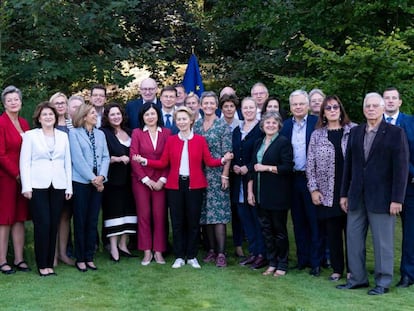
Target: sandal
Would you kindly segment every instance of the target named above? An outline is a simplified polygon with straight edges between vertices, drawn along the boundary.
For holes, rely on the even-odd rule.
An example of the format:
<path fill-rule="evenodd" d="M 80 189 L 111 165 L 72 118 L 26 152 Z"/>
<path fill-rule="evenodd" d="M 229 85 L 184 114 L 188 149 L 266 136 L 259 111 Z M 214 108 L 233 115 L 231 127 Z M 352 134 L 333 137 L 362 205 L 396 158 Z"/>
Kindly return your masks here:
<path fill-rule="evenodd" d="M 2 273 L 7 275 L 15 273 L 16 271 L 13 269 L 11 267 L 7 262 L 4 263 L 0 265 L 0 270 Z M 8 266 L 11 268 L 7 270 L 5 270 L 1 268 L 5 267 Z"/>
<path fill-rule="evenodd" d="M 271 274 L 275 273 L 276 269 L 277 268 L 273 267 L 269 266 L 269 267 L 261 274 L 265 276 L 269 275 L 273 275 Z"/>
<path fill-rule="evenodd" d="M 29 268 L 27 263 L 23 260 L 18 263 L 13 265 L 17 270 L 23 272 L 28 272 L 32 270 Z"/>
<path fill-rule="evenodd" d="M 275 277 L 279 277 L 284 276 L 286 275 L 286 271 L 282 270 L 279 270 L 279 269 L 275 271 L 273 275 Z"/>

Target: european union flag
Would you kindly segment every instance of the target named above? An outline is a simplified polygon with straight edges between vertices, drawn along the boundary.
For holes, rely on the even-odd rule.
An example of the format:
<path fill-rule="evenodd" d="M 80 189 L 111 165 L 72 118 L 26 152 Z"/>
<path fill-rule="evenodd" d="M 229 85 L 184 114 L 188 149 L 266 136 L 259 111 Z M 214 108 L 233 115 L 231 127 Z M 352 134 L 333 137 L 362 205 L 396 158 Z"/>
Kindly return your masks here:
<path fill-rule="evenodd" d="M 193 53 L 190 58 L 184 75 L 183 84 L 187 93 L 193 92 L 197 94 L 199 97 L 204 92 L 204 88 L 201 75 L 200 72 L 197 58 Z"/>

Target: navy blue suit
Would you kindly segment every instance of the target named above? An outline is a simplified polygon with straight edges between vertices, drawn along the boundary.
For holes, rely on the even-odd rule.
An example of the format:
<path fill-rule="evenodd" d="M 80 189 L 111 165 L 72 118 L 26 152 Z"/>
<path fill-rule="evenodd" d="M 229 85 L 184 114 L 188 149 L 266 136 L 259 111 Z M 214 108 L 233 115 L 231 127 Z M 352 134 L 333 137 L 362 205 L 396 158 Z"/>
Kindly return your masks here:
<path fill-rule="evenodd" d="M 128 117 L 127 123 L 127 127 L 132 130 L 140 127 L 139 118 L 140 117 L 138 117 L 144 103 L 142 98 L 139 98 L 128 102 L 126 106 L 125 112 Z M 156 105 L 160 110 L 161 108 L 161 102 L 157 99 Z"/>
<path fill-rule="evenodd" d="M 403 115 L 405 116 L 399 125 L 404 129 L 407 137 L 409 149 L 409 174 L 403 210 L 401 214 L 402 226 L 402 250 L 400 266 L 400 270 L 401 278 L 408 277 L 413 283 L 414 279 L 414 184 L 412 181 L 414 177 L 414 116 Z"/>
<path fill-rule="evenodd" d="M 398 116 L 395 123 L 396 126 L 400 126 L 400 127 L 407 121 L 405 120 L 410 118 L 410 116 L 408 116 L 408 115 L 401 112 L 399 112 Z M 385 118 L 385 116 L 383 116 L 383 120 L 386 121 Z"/>
<path fill-rule="evenodd" d="M 295 172 L 292 195 L 292 204 L 291 213 L 294 230 L 298 267 L 303 268 L 309 265 L 313 268 L 320 267 L 322 257 L 321 246 L 321 240 L 319 236 L 318 227 L 317 211 L 316 208 L 312 202 L 311 196 L 307 188 L 307 181 L 305 172 Z M 318 117 L 308 114 L 306 122 L 306 149 L 308 148 L 310 137 L 315 127 Z M 283 135 L 291 142 L 293 129 L 293 118 L 288 118 L 284 123 L 281 133 Z"/>

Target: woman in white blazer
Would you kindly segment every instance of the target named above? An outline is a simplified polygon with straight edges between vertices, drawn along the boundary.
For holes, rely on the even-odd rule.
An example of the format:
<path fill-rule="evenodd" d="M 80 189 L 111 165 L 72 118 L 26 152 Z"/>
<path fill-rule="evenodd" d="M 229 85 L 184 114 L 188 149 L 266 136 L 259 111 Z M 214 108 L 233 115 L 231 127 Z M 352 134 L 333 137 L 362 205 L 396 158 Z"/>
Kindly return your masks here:
<path fill-rule="evenodd" d="M 109 169 L 110 158 L 104 133 L 96 128 L 97 118 L 97 113 L 93 105 L 83 104 L 78 109 L 72 119 L 74 128 L 70 130 L 69 135 L 71 154 L 73 160 L 72 167 L 73 168 L 72 175 L 74 191 L 74 226 L 76 266 L 79 271 L 84 272 L 88 270 L 98 270 L 93 260 L 95 252 L 95 248 L 97 235 L 97 226 L 102 197 L 102 193 Z"/>
<path fill-rule="evenodd" d="M 24 133 L 20 157 L 20 173 L 22 185 L 22 194 L 31 201 L 29 205 L 34 226 L 35 253 L 38 270 L 40 276 L 56 275 L 53 269 L 57 230 L 64 199 L 69 200 L 72 195 L 72 172 L 69 142 L 67 134 L 55 129 L 58 116 L 54 107 L 48 102 L 42 102 L 36 107 L 33 118 L 36 128 Z"/>

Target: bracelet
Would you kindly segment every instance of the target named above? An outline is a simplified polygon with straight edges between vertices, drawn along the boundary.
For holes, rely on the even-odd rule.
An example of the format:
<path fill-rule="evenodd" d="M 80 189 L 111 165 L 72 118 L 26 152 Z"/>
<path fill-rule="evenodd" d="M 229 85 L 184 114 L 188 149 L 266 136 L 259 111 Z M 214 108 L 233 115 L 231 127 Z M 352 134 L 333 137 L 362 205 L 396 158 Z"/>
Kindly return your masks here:
<path fill-rule="evenodd" d="M 224 175 L 221 175 L 221 177 L 227 180 L 229 179 L 229 177 Z"/>

